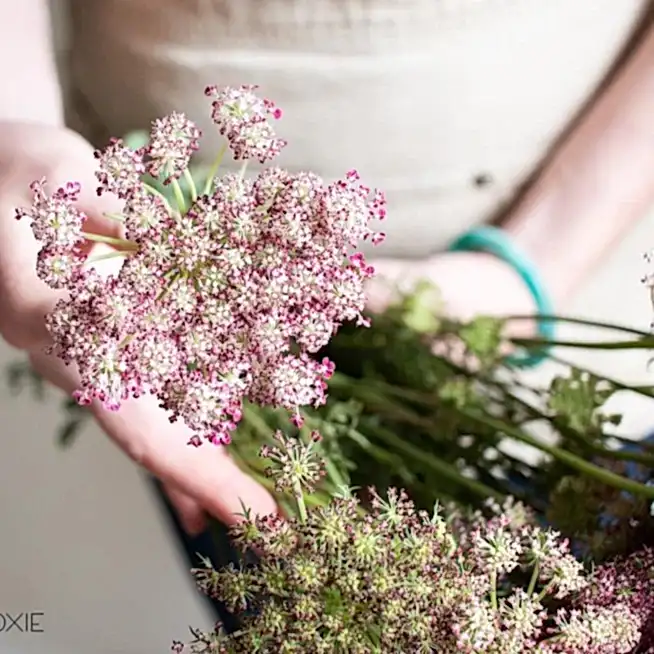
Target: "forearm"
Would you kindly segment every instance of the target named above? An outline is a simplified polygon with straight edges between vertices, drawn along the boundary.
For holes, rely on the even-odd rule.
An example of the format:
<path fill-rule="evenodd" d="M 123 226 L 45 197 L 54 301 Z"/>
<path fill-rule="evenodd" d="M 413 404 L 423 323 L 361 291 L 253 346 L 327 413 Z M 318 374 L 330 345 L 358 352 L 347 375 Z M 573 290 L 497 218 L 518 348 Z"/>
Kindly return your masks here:
<path fill-rule="evenodd" d="M 63 124 L 62 99 L 56 69 L 49 11 L 47 0 L 0 0 L 0 79 L 0 120 L 18 120 L 22 122 L 36 122 L 54 125 Z"/>
<path fill-rule="evenodd" d="M 654 202 L 654 31 L 650 31 L 635 53 L 552 158 L 539 178 L 504 226 L 537 264 L 556 301 L 561 301 L 573 293 L 619 237 L 635 223 Z"/>

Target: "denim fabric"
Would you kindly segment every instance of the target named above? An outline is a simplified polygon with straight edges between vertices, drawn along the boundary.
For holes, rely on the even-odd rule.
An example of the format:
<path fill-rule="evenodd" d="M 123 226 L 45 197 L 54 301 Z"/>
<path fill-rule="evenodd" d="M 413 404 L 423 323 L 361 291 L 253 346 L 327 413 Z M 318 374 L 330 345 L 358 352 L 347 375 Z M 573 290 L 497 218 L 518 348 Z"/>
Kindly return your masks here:
<path fill-rule="evenodd" d="M 239 557 L 230 543 L 226 528 L 218 525 L 213 534 L 207 530 L 195 537 L 190 537 L 183 529 L 172 506 L 158 481 L 153 479 L 152 483 L 157 497 L 163 507 L 177 543 L 185 558 L 185 563 L 189 569 L 197 567 L 200 563 L 200 556 L 210 560 L 216 570 L 230 564 L 239 565 Z M 238 628 L 238 620 L 228 611 L 223 603 L 211 598 L 205 597 L 216 619 L 222 623 L 226 631 L 231 633 Z"/>

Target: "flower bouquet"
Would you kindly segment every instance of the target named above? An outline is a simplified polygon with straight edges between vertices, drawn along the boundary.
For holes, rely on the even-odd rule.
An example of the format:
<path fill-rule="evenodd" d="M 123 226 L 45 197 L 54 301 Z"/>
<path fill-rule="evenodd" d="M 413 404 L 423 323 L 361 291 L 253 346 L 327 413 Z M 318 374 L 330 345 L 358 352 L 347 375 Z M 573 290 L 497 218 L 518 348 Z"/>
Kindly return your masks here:
<path fill-rule="evenodd" d="M 230 531 L 236 544 L 246 551 L 255 551 L 261 558 L 256 566 L 214 570 L 209 561 L 195 573 L 199 589 L 222 600 L 242 618 L 239 628 L 229 634 L 220 623 L 210 632 L 193 631 L 190 644 L 173 643 L 174 653 L 339 652 L 357 654 L 387 653 L 518 654 L 526 653 L 611 654 L 652 651 L 654 644 L 654 550 L 646 549 L 586 573 L 559 533 L 539 526 L 528 508 L 512 502 L 487 503 L 486 512 L 418 511 L 405 492 L 390 489 L 384 498 L 371 488 L 367 510 L 346 490 L 325 506 L 307 512 L 303 492 L 311 491 L 323 472 L 321 456 L 310 443 L 291 441 L 278 433 L 276 446 L 261 449 L 279 492 L 285 492 L 297 502 L 297 517 L 289 520 L 276 516 L 246 519 Z"/>
<path fill-rule="evenodd" d="M 208 90 L 214 123 L 226 142 L 208 171 L 194 170 L 190 162 L 201 137 L 194 124 L 178 112 L 154 122 L 146 143 L 115 140 L 99 153 L 98 193 L 112 193 L 124 202 L 121 213 L 111 217 L 122 224 L 124 238 L 112 239 L 85 231 L 85 216 L 74 206 L 79 189 L 75 182 L 49 193 L 44 179 L 33 183 L 34 205 L 18 210 L 18 218 L 29 220 L 42 248 L 36 266 L 39 277 L 53 288 L 70 291 L 47 318 L 53 354 L 78 367 L 83 383 L 67 404 L 62 440 L 67 442 L 87 417 L 84 407 L 94 400 L 115 411 L 126 398 L 153 393 L 173 420 L 181 419 L 196 432 L 188 446 L 227 446 L 238 463 L 275 491 L 289 518 L 246 518 L 232 533 L 233 543 L 260 556 L 254 568 L 199 573 L 204 589 L 244 615 L 234 634 L 198 635 L 192 651 L 257 652 L 497 652 L 644 652 L 650 645 L 651 585 L 642 569 L 652 554 L 642 546 L 654 535 L 650 509 L 654 494 L 650 481 L 654 450 L 645 443 L 625 449 L 612 429 L 620 420 L 602 409 L 613 393 L 623 390 L 651 395 L 652 389 L 626 385 L 571 366 L 546 389 L 527 386 L 504 357 L 506 321 L 482 317 L 462 325 L 434 311 L 434 288 L 421 285 L 377 316 L 365 313 L 365 285 L 375 271 L 355 249 L 362 240 L 380 243 L 384 235 L 374 229 L 386 214 L 384 195 L 363 185 L 355 171 L 330 184 L 310 173 L 264 168 L 248 176 L 247 162 L 267 163 L 286 145 L 271 127 L 281 110 L 245 87 Z M 121 265 L 118 272 L 102 277 L 80 245 L 89 241 L 108 242 Z M 596 324 L 628 334 L 629 340 L 598 343 L 558 343 L 567 347 L 652 348 L 649 333 Z M 544 458 L 533 463 L 504 449 L 510 439 L 540 450 Z M 217 174 L 227 150 L 243 165 L 239 173 Z M 36 378 L 20 365 L 10 371 L 14 387 Z M 514 347 L 538 350 L 552 344 L 534 339 L 512 339 Z M 536 437 L 533 426 L 548 424 L 551 438 Z M 437 501 L 448 505 L 446 513 L 425 514 Z M 588 577 L 577 559 L 600 567 Z M 563 533 L 547 531 L 545 520 Z M 375 488 L 352 495 L 354 487 Z M 569 501 L 584 496 L 583 507 Z"/>

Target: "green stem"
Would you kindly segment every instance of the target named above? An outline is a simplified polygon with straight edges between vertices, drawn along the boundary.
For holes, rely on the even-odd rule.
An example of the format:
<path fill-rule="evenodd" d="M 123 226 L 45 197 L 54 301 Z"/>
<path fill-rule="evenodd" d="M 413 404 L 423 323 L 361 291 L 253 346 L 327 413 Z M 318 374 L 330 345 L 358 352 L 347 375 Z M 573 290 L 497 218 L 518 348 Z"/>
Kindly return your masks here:
<path fill-rule="evenodd" d="M 528 587 L 526 592 L 528 596 L 531 596 L 534 592 L 538 579 L 540 572 L 540 564 L 537 562 L 534 567 Z"/>
<path fill-rule="evenodd" d="M 186 210 L 186 204 L 183 192 L 177 179 L 173 177 L 171 180 L 171 184 L 179 212 L 182 214 L 184 214 Z"/>
<path fill-rule="evenodd" d="M 142 182 L 142 185 L 145 190 L 152 195 L 159 198 L 163 203 L 165 207 L 170 214 L 174 214 L 176 213 L 171 206 L 166 196 L 160 191 L 153 186 L 145 182 Z"/>
<path fill-rule="evenodd" d="M 588 442 L 582 435 L 567 429 L 562 425 L 555 425 L 560 433 L 576 440 L 590 448 L 597 456 L 609 459 L 623 461 L 630 461 L 654 467 L 654 455 L 644 453 L 614 450 Z M 404 406 L 399 407 L 388 402 L 388 398 L 382 396 L 377 399 L 374 405 L 375 409 L 403 422 L 424 428 L 431 437 L 437 426 L 426 418 L 414 414 Z M 386 392 L 407 400 L 432 408 L 440 401 L 437 396 L 422 392 L 396 387 L 385 382 L 375 381 L 371 383 L 382 392 Z M 552 424 L 554 417 L 547 414 L 525 401 L 509 392 L 501 383 L 487 380 L 488 385 L 495 385 L 508 395 L 508 399 L 518 405 L 530 416 L 533 421 L 542 421 Z M 336 387 L 341 390 L 350 388 L 352 383 L 347 377 L 336 373 L 330 382 L 330 386 L 335 379 Z M 633 443 L 614 435 L 609 435 L 610 438 Z M 622 386 L 627 390 L 632 390 L 631 386 Z M 654 394 L 642 393 L 650 397 Z M 350 392 L 357 392 L 353 387 Z M 503 452 L 503 458 L 507 457 Z"/>
<path fill-rule="evenodd" d="M 525 433 L 489 416 L 481 415 L 474 411 L 461 409 L 462 414 L 473 420 L 492 428 L 514 439 L 522 442 L 550 455 L 561 462 L 576 470 L 609 486 L 650 499 L 654 499 L 654 487 L 639 483 L 616 474 L 589 462 L 556 446 L 548 445 Z"/>
<path fill-rule="evenodd" d="M 85 239 L 89 241 L 108 244 L 120 248 L 133 251 L 138 250 L 138 244 L 132 241 L 103 235 L 86 232 L 81 232 Z"/>
<path fill-rule="evenodd" d="M 575 439 L 590 447 L 598 456 L 623 461 L 630 461 L 654 467 L 654 456 L 642 453 L 616 450 L 612 450 L 602 446 L 589 443 L 582 435 L 560 424 L 556 424 L 556 416 L 548 415 L 538 408 L 512 393 L 507 384 L 495 379 L 487 378 L 483 382 L 498 389 L 508 397 L 509 401 L 516 403 L 535 421 L 539 420 L 553 425 L 564 436 Z M 654 398 L 654 386 L 631 386 L 613 378 L 602 375 L 602 380 L 619 390 L 631 391 L 649 398 Z M 654 449 L 654 445 L 649 446 L 644 443 L 625 438 L 615 434 L 603 434 L 608 438 L 616 440 L 627 445 L 635 445 L 645 449 Z M 549 356 L 551 360 L 567 367 L 576 369 L 583 373 L 596 376 L 594 372 L 580 367 L 565 359 L 555 356 Z M 517 385 L 537 395 L 543 392 L 522 384 Z M 386 385 L 390 392 L 400 392 L 404 393 L 404 389 L 398 389 Z M 426 400 L 415 394 L 410 399 L 417 402 Z M 464 369 L 458 369 L 459 374 L 469 375 Z M 432 397 L 428 400 L 431 405 L 435 404 L 436 398 Z"/>
<path fill-rule="evenodd" d="M 252 406 L 245 404 L 243 408 L 243 416 L 248 425 L 258 433 L 260 438 L 262 438 L 270 444 L 274 443 L 272 436 L 272 429 Z"/>
<path fill-rule="evenodd" d="M 602 380 L 619 390 L 630 391 L 647 397 L 654 398 L 654 386 L 650 385 L 643 386 L 637 385 L 630 385 L 611 377 L 606 376 L 602 372 L 601 376 Z M 554 355 L 550 355 L 550 360 L 556 363 L 575 369 L 592 376 L 597 377 L 598 373 L 579 366 L 573 362 L 561 357 Z"/>
<path fill-rule="evenodd" d="M 203 191 L 203 195 L 209 195 L 211 192 L 215 176 L 221 164 L 228 147 L 227 141 L 225 142 L 219 151 L 217 155 L 208 172 L 207 177 Z"/>
<path fill-rule="evenodd" d="M 249 160 L 245 159 L 247 160 L 244 160 L 241 166 L 239 174 L 242 179 L 244 177 L 248 166 Z"/>
<path fill-rule="evenodd" d="M 518 346 L 528 348 L 563 347 L 602 350 L 654 349 L 654 336 L 649 334 L 637 340 L 621 341 L 563 341 L 533 338 L 509 338 L 511 343 Z"/>
<path fill-rule="evenodd" d="M 593 450 L 597 456 L 603 458 L 636 463 L 653 468 L 654 468 L 654 455 L 638 452 L 634 452 L 619 450 L 609 450 L 600 446 L 593 446 Z M 637 446 L 639 445 L 638 441 L 632 441 L 629 443 Z M 616 438 L 618 437 L 611 436 L 611 438 Z"/>
<path fill-rule="evenodd" d="M 186 181 L 188 185 L 191 194 L 191 198 L 193 202 L 197 201 L 198 197 L 197 189 L 193 177 L 188 168 L 186 168 L 183 174 Z"/>
<path fill-rule="evenodd" d="M 497 590 L 497 572 L 494 568 L 491 572 L 490 582 L 491 588 L 491 597 L 490 595 L 491 602 L 491 606 L 492 610 L 497 611 L 498 607 Z"/>
<path fill-rule="evenodd" d="M 167 286 L 163 288 L 157 297 L 156 302 L 161 301 L 169 292 L 175 282 L 180 278 L 180 274 L 177 271 L 171 270 L 166 275 L 169 279 Z"/>
<path fill-rule="evenodd" d="M 600 321 L 585 319 L 551 315 L 535 315 L 513 315 L 502 318 L 507 321 L 520 321 L 524 320 L 546 322 L 558 322 L 566 324 L 585 326 L 627 333 L 638 336 L 651 336 L 651 333 L 628 327 Z"/>
<path fill-rule="evenodd" d="M 121 348 L 125 347 L 135 338 L 135 334 L 129 334 L 124 338 L 122 340 L 117 347 Z"/>
<path fill-rule="evenodd" d="M 307 519 L 307 510 L 306 506 L 303 492 L 300 484 L 296 481 L 294 484 L 294 491 L 293 495 L 297 506 L 298 512 L 298 516 L 301 523 L 306 523 Z"/>
<path fill-rule="evenodd" d="M 428 468 L 440 475 L 482 497 L 492 497 L 499 500 L 504 499 L 503 495 L 485 484 L 465 476 L 450 465 L 398 436 L 390 430 L 379 427 L 375 430 L 375 435 L 393 446 L 397 450 L 415 459 L 413 465 Z"/>
<path fill-rule="evenodd" d="M 443 440 L 439 431 L 439 424 L 427 418 L 414 413 L 405 406 L 400 406 L 390 402 L 388 396 L 378 396 L 371 401 L 371 397 L 374 387 L 379 387 L 380 391 L 385 391 L 432 408 L 440 402 L 439 398 L 415 391 L 395 387 L 386 383 L 369 380 L 371 388 L 363 392 L 350 379 L 336 372 L 330 383 L 336 378 L 336 385 L 340 391 L 345 391 L 350 395 L 356 395 L 360 399 L 365 401 L 367 406 L 375 411 L 380 415 L 385 415 L 400 422 L 421 428 L 437 443 L 442 443 Z M 533 468 L 529 464 L 506 453 L 502 452 L 502 459 L 528 469 Z M 487 440 L 484 435 L 469 433 L 473 437 Z M 465 452 L 461 450 L 461 456 L 465 458 Z"/>
<path fill-rule="evenodd" d="M 542 602 L 554 584 L 555 582 L 554 580 L 550 580 L 547 585 L 546 585 L 538 596 L 537 598 L 537 602 Z"/>
<path fill-rule="evenodd" d="M 604 446 L 589 442 L 583 435 L 558 423 L 555 416 L 549 415 L 522 399 L 514 395 L 498 381 L 496 385 L 508 396 L 508 400 L 520 406 L 530 417 L 532 422 L 540 421 L 548 423 L 556 428 L 562 436 L 566 436 L 588 447 L 599 457 L 621 461 L 629 461 L 654 467 L 654 455 L 637 452 L 608 449 Z M 602 434 L 606 437 L 630 444 L 639 445 L 637 441 L 628 440 L 612 434 Z M 633 388 L 610 379 L 603 378 L 606 382 L 620 387 L 625 390 L 633 390 Z"/>

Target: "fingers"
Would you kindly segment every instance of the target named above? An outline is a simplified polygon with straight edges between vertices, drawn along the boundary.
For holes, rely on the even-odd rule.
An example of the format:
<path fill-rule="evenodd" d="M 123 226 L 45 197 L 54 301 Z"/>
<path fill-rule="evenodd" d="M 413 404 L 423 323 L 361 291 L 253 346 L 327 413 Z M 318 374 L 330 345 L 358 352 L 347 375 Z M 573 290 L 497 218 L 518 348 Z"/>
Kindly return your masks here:
<path fill-rule="evenodd" d="M 270 494 L 250 477 L 241 471 L 228 455 L 228 448 L 206 444 L 198 448 L 188 445 L 188 441 L 192 433 L 183 424 L 171 424 L 163 410 L 158 407 L 155 399 L 150 396 L 125 402 L 118 412 L 109 412 L 101 408 L 94 409 L 96 419 L 107 434 L 134 460 L 164 482 L 194 500 L 207 512 L 228 525 L 240 520 L 244 507 L 259 515 L 266 515 L 276 511 L 276 505 Z"/>
<path fill-rule="evenodd" d="M 84 230 L 111 236 L 120 236 L 121 224 L 105 217 L 104 213 L 119 213 L 121 208 L 118 200 L 107 196 L 97 197 L 95 190 L 98 185 L 94 175 L 95 161 L 90 147 L 84 148 L 77 147 L 73 156 L 62 160 L 50 167 L 29 165 L 31 160 L 14 164 L 0 183 L 0 302 L 2 306 L 0 329 L 4 338 L 17 348 L 32 349 L 47 342 L 44 317 L 63 294 L 52 290 L 37 277 L 35 267 L 40 244 L 34 239 L 28 220 L 15 221 L 15 208 L 31 206 L 32 200 L 29 184 L 40 176 L 47 176 L 49 187 L 52 191 L 70 181 L 78 181 L 82 188 L 78 207 L 89 217 Z"/>
<path fill-rule="evenodd" d="M 270 494 L 250 477 L 241 471 L 228 455 L 228 448 L 206 444 L 198 448 L 188 445 L 188 441 L 192 433 L 182 424 L 171 424 L 152 396 L 126 402 L 118 412 L 109 412 L 101 408 L 94 409 L 95 417 L 105 431 L 131 458 L 146 468 L 165 483 L 171 485 L 187 496 L 194 499 L 206 511 L 228 525 L 240 520 L 244 507 L 259 515 L 266 515 L 276 511 L 276 505 Z"/>
<path fill-rule="evenodd" d="M 171 424 L 165 412 L 159 408 L 155 397 L 144 397 L 137 400 L 128 400 L 117 412 L 110 412 L 96 405 L 92 406 L 93 413 L 100 426 L 124 452 L 166 484 L 193 500 L 207 512 L 228 525 L 240 521 L 244 506 L 259 516 L 277 512 L 276 502 L 265 489 L 238 468 L 228 455 L 228 448 L 206 444 L 198 448 L 187 445 L 192 432 L 180 423 Z M 74 368 L 41 353 L 31 355 L 32 366 L 46 379 L 70 394 L 78 386 L 78 378 Z"/>
<path fill-rule="evenodd" d="M 169 484 L 164 484 L 164 490 L 177 515 L 180 522 L 184 530 L 191 536 L 196 536 L 204 530 L 206 526 L 205 512 L 197 502 L 188 496 Z"/>
<path fill-rule="evenodd" d="M 126 402 L 118 412 L 108 412 L 100 408 L 95 411 L 96 418 L 102 427 L 129 456 L 160 479 L 194 500 L 207 512 L 228 525 L 240 521 L 245 508 L 251 510 L 254 514 L 264 515 L 276 512 L 277 508 L 271 495 L 238 467 L 228 455 L 228 448 L 206 444 L 198 448 L 188 445 L 188 441 L 192 433 L 183 425 L 170 423 L 165 413 L 158 407 L 155 398 L 148 397 Z"/>

